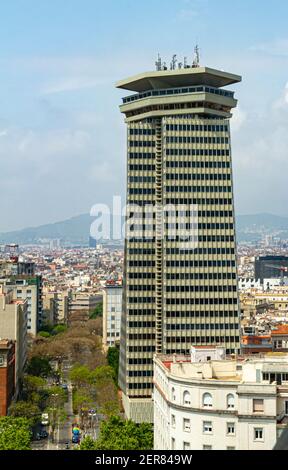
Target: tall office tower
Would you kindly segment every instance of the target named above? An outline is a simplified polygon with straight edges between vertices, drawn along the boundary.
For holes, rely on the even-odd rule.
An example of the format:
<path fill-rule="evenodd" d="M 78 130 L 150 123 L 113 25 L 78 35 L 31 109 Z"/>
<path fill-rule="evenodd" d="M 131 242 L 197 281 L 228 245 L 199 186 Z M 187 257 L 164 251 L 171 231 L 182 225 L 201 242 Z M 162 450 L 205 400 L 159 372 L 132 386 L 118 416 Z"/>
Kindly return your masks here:
<path fill-rule="evenodd" d="M 174 61 L 169 71 L 157 61 L 157 71 L 140 74 L 117 83 L 116 87 L 137 92 L 123 99 L 120 109 L 125 114 L 128 131 L 128 160 L 127 203 L 142 208 L 153 205 L 155 210 L 153 215 L 149 214 L 144 222 L 146 233 L 142 234 L 143 220 L 131 228 L 125 242 L 124 288 L 121 334 L 119 383 L 123 392 L 123 403 L 127 417 L 137 422 L 152 421 L 153 353 L 189 353 L 191 346 L 222 345 L 228 353 L 239 352 L 239 322 L 234 212 L 229 119 L 237 102 L 232 91 L 226 90 L 222 87 L 242 81 L 240 76 L 196 65 L 176 69 Z M 183 229 L 187 231 L 191 225 L 190 206 L 197 215 L 198 241 L 193 250 L 182 241 Z M 164 210 L 161 217 L 161 207 L 168 205 L 176 207 L 172 224 L 170 211 Z M 128 208 L 127 219 L 136 213 Z M 171 238 L 171 228 L 175 232 Z"/>

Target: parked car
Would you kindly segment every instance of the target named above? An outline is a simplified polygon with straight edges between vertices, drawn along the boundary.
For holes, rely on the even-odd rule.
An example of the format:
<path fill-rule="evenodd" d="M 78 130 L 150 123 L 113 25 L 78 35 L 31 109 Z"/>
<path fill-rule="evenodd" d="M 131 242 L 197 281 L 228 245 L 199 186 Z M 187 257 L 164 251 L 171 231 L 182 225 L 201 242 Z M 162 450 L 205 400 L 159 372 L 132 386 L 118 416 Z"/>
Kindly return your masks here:
<path fill-rule="evenodd" d="M 49 435 L 47 431 L 45 430 L 43 430 L 39 432 L 40 436 L 40 438 L 44 439 L 49 437 L 47 436 Z"/>

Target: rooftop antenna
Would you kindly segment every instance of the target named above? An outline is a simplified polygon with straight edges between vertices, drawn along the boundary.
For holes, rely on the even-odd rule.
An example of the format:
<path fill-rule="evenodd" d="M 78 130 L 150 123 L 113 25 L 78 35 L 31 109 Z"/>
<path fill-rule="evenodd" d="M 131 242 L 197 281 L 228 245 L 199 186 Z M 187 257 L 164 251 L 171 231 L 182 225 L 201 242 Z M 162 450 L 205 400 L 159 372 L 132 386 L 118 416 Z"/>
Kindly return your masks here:
<path fill-rule="evenodd" d="M 199 47 L 197 44 L 194 49 L 194 54 L 193 67 L 199 67 L 200 65 L 200 52 Z"/>
<path fill-rule="evenodd" d="M 161 71 L 162 69 L 162 60 L 160 55 L 158 52 L 158 57 L 155 63 L 156 67 L 157 72 L 158 71 Z"/>
<path fill-rule="evenodd" d="M 177 56 L 175 53 L 172 58 L 172 61 L 170 66 L 171 70 L 175 70 L 176 68 L 177 60 Z"/>

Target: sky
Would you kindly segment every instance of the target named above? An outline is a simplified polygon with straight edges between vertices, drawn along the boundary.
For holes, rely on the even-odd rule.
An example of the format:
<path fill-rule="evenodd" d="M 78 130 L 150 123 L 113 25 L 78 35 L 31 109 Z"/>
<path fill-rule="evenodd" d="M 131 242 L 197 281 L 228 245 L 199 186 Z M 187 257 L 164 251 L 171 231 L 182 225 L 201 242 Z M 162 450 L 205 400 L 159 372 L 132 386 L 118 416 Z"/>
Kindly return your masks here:
<path fill-rule="evenodd" d="M 200 64 L 242 75 L 244 81 L 234 86 L 239 105 L 232 119 L 232 147 L 236 213 L 241 214 L 264 212 L 288 216 L 287 180 L 288 168 L 288 2 L 284 0 L 244 0 L 238 1 L 214 0 L 48 0 L 1 0 L 0 22 L 0 232 L 8 231 L 63 220 L 82 213 L 88 213 L 94 204 L 102 203 L 111 204 L 113 195 L 125 195 L 126 173 L 126 137 L 124 121 L 118 107 L 125 91 L 115 89 L 115 81 L 141 72 L 153 70 L 158 51 L 169 64 L 173 54 L 192 60 L 194 45 L 199 44 L 201 55 Z"/>

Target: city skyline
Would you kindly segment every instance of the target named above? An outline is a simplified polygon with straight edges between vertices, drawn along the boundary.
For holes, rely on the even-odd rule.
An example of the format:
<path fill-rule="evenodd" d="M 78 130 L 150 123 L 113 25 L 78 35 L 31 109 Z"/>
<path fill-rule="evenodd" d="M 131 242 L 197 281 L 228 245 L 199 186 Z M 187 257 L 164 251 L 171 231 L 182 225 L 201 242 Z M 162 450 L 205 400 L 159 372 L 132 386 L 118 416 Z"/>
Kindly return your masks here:
<path fill-rule="evenodd" d="M 154 13 L 147 24 L 142 23 L 141 6 L 128 1 L 100 3 L 88 0 L 81 2 L 74 0 L 68 9 L 54 1 L 44 4 L 32 0 L 25 2 L 16 0 L 2 6 L 0 39 L 5 46 L 1 53 L 0 102 L 0 175 L 2 224 L 1 232 L 52 222 L 89 211 L 92 205 L 99 202 L 110 203 L 111 187 L 115 194 L 123 195 L 125 190 L 125 149 L 124 128 L 116 109 L 120 94 L 112 88 L 119 77 L 132 75 L 141 69 L 153 70 L 158 51 L 169 63 L 174 53 L 192 58 L 195 43 L 199 42 L 201 65 L 213 66 L 242 72 L 243 81 L 237 93 L 241 104 L 232 121 L 234 156 L 235 200 L 237 213 L 269 212 L 288 216 L 285 201 L 285 185 L 287 136 L 286 125 L 288 111 L 287 94 L 287 78 L 288 44 L 285 20 L 288 6 L 283 2 L 277 2 L 281 8 L 266 4 L 261 6 L 262 21 L 259 21 L 259 9 L 256 3 L 245 1 L 233 8 L 234 21 L 227 21 L 227 16 L 221 14 L 231 6 L 227 1 L 214 3 L 208 0 L 168 2 L 146 2 L 145 7 Z M 113 141 L 109 140 L 110 127 L 106 124 L 109 119 L 113 126 Z"/>

